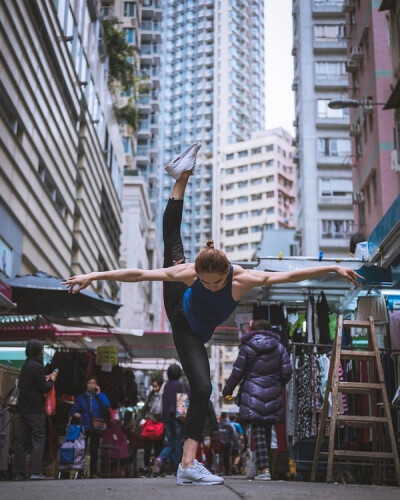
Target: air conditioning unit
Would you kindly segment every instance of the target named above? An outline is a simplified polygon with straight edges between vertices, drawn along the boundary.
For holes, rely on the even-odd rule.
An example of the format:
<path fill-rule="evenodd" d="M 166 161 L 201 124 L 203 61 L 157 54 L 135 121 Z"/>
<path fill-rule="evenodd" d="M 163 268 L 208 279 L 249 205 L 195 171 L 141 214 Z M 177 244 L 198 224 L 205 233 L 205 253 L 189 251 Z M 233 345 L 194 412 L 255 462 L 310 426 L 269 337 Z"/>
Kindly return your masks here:
<path fill-rule="evenodd" d="M 346 71 L 349 72 L 356 72 L 358 69 L 358 61 L 354 59 L 350 58 L 346 60 Z"/>
<path fill-rule="evenodd" d="M 298 87 L 298 78 L 296 77 L 293 81 L 292 85 L 292 89 L 293 91 L 297 91 Z"/>
<path fill-rule="evenodd" d="M 361 134 L 361 128 L 360 124 L 356 123 L 350 125 L 350 131 L 349 135 L 352 137 L 359 137 Z"/>
<path fill-rule="evenodd" d="M 342 11 L 345 12 L 353 13 L 355 10 L 355 5 L 354 0 L 343 0 Z"/>
<path fill-rule="evenodd" d="M 363 192 L 353 192 L 353 204 L 360 204 L 364 202 L 364 196 Z"/>
<path fill-rule="evenodd" d="M 361 60 L 363 57 L 363 50 L 361 46 L 352 46 L 351 48 L 350 55 L 351 59 Z"/>
<path fill-rule="evenodd" d="M 391 155 L 391 169 L 397 172 L 400 172 L 399 151 L 395 149 L 396 150 L 392 150 Z"/>
<path fill-rule="evenodd" d="M 291 52 L 292 56 L 297 56 L 297 47 L 298 46 L 294 45 Z"/>
<path fill-rule="evenodd" d="M 373 112 L 373 107 L 372 100 L 370 99 L 364 99 L 363 102 L 363 109 L 365 114 L 372 114 Z"/>

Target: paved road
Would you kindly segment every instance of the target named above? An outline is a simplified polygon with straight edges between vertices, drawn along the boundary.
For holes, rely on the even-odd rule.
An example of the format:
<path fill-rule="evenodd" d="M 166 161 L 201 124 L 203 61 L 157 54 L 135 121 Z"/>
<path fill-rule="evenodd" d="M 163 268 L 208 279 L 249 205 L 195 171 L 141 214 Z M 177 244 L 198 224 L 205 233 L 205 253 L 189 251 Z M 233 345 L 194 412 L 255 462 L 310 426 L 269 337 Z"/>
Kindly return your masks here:
<path fill-rule="evenodd" d="M 321 500 L 391 500 L 400 499 L 400 488 L 393 487 L 362 485 L 352 485 L 317 483 L 278 481 L 263 482 L 251 481 L 240 478 L 228 478 L 223 486 L 210 486 L 206 487 L 188 486 L 177 486 L 173 477 L 161 478 L 106 479 L 90 480 L 63 480 L 19 482 L 0 482 L 0 499 L 5 500 L 109 500 L 132 500 L 136 499 L 147 500 L 202 500 L 206 498 L 210 500 L 300 500 L 316 499 Z"/>

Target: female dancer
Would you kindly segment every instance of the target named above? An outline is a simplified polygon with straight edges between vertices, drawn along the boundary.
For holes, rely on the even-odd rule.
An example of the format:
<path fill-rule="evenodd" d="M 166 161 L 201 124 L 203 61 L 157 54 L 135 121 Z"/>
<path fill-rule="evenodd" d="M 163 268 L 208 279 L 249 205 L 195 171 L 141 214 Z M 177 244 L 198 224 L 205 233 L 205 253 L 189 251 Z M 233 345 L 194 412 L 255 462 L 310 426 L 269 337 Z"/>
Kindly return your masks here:
<path fill-rule="evenodd" d="M 199 485 L 222 484 L 223 478 L 213 475 L 195 459 L 198 445 L 202 438 L 203 425 L 207 415 L 208 403 L 211 393 L 210 369 L 205 344 L 211 337 L 216 327 L 224 322 L 234 310 L 243 294 L 255 287 L 268 286 L 280 283 L 297 282 L 331 272 L 335 272 L 357 286 L 357 277 L 362 278 L 355 271 L 337 266 L 317 267 L 287 272 L 267 272 L 245 269 L 238 265 L 231 265 L 225 253 L 215 248 L 212 241 L 207 241 L 207 246 L 197 256 L 194 263 L 186 263 L 180 232 L 184 194 L 187 183 L 195 168 L 197 151 L 201 148 L 199 143 L 195 143 L 166 166 L 166 170 L 176 181 L 164 213 L 163 224 L 164 254 L 164 268 L 151 270 L 133 269 L 123 269 L 85 274 L 71 277 L 64 282 L 72 293 L 77 293 L 88 286 L 95 280 L 113 280 L 123 282 L 164 281 L 164 305 L 171 324 L 174 342 L 184 371 L 189 382 L 191 394 L 190 403 L 185 422 L 185 441 L 182 460 L 177 472 L 177 485 L 195 484 Z"/>

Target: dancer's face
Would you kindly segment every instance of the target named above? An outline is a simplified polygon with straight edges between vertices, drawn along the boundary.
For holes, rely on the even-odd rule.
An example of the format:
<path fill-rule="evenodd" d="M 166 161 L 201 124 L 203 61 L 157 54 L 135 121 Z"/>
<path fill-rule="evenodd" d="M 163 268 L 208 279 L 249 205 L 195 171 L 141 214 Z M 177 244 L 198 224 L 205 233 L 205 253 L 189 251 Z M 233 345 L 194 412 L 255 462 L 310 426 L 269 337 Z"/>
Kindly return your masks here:
<path fill-rule="evenodd" d="M 214 292 L 221 290 L 226 284 L 228 278 L 229 272 L 229 268 L 228 271 L 224 273 L 204 272 L 199 272 L 198 276 L 203 286 L 208 290 Z"/>

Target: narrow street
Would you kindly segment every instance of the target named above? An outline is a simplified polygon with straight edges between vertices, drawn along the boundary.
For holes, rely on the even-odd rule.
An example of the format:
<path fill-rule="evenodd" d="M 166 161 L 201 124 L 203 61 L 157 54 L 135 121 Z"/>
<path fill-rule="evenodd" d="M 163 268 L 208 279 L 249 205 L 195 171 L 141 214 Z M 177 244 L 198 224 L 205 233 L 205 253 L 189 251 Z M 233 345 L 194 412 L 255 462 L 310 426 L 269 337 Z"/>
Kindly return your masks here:
<path fill-rule="evenodd" d="M 45 499 L 68 500 L 75 498 L 90 500 L 110 499 L 115 500 L 143 499 L 156 500 L 165 500 L 169 499 L 180 500 L 203 500 L 206 495 L 208 499 L 235 500 L 239 499 L 248 500 L 257 500 L 262 499 L 275 500 L 294 499 L 299 500 L 312 499 L 337 500 L 338 498 L 356 500 L 392 500 L 399 497 L 399 488 L 368 485 L 351 485 L 284 481 L 257 482 L 239 478 L 228 478 L 223 486 L 194 487 L 190 486 L 178 487 L 175 483 L 175 478 L 171 476 L 164 478 L 104 479 L 94 480 L 66 480 L 15 482 L 4 482 L 0 483 L 1 498 L 5 500 L 16 499 L 40 500 Z"/>

